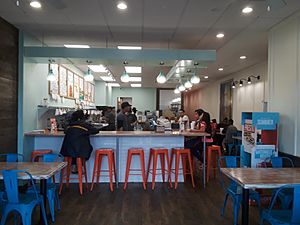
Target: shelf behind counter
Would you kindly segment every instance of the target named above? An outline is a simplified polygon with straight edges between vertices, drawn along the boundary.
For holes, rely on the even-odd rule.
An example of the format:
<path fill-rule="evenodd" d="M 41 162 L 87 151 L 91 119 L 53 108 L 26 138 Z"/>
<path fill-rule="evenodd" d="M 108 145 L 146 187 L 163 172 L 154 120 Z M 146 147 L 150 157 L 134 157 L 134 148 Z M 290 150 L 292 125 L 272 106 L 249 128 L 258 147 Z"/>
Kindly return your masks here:
<path fill-rule="evenodd" d="M 209 136 L 209 134 L 201 132 L 192 132 L 188 131 L 182 132 L 177 131 L 158 133 L 151 131 L 101 131 L 95 135 L 91 135 L 90 139 L 94 150 L 102 148 L 113 148 L 116 152 L 116 166 L 118 181 L 120 182 L 124 182 L 127 156 L 127 152 L 129 148 L 143 148 L 145 152 L 145 162 L 148 163 L 150 148 L 166 148 L 171 149 L 173 148 L 184 147 L 184 137 L 186 136 L 193 137 L 198 136 L 202 137 Z M 25 149 L 23 153 L 28 160 L 32 151 L 39 149 L 52 149 L 54 153 L 59 153 L 64 137 L 64 132 L 50 133 L 46 133 L 42 131 L 25 132 L 24 137 Z M 95 151 L 93 151 L 91 156 L 87 163 L 88 179 L 90 183 L 91 180 L 95 155 Z M 133 158 L 131 168 L 140 168 L 139 159 L 137 158 Z M 130 176 L 129 182 L 141 182 L 140 176 Z M 107 161 L 104 157 L 103 164 L 103 168 L 108 168 Z M 108 177 L 103 177 L 100 181 L 108 182 Z M 158 182 L 162 181 L 158 175 L 157 177 Z M 183 181 L 183 177 L 181 176 L 178 181 Z M 151 173 L 149 179 L 151 181 Z"/>

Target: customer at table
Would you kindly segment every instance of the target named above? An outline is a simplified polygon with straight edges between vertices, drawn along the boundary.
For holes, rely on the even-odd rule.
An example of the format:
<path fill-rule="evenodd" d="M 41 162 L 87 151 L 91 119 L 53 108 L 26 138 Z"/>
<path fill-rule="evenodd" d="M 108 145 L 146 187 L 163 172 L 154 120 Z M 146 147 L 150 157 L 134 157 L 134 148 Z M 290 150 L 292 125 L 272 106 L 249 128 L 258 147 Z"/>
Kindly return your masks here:
<path fill-rule="evenodd" d="M 223 144 L 222 142 L 223 149 L 227 149 L 228 145 L 228 144 L 232 144 L 234 143 L 234 139 L 232 137 L 234 134 L 235 136 L 237 132 L 237 128 L 233 125 L 234 123 L 235 122 L 231 119 L 229 119 L 229 124 L 226 128 L 225 138 L 223 140 Z"/>
<path fill-rule="evenodd" d="M 197 130 L 211 134 L 210 115 L 202 109 L 199 109 L 195 110 L 195 119 L 196 121 L 195 126 L 195 130 Z M 199 160 L 202 158 L 203 146 L 203 138 L 201 137 L 194 137 L 192 138 L 187 138 L 185 142 L 185 147 L 191 149 L 192 154 Z M 207 138 L 207 140 L 205 141 L 212 142 L 211 138 Z"/>
<path fill-rule="evenodd" d="M 184 129 L 188 129 L 189 127 L 189 118 L 186 114 L 184 109 L 180 109 L 179 112 L 179 118 L 178 120 L 179 124 L 184 123 Z"/>
<path fill-rule="evenodd" d="M 65 131 L 65 135 L 60 153 L 62 155 L 66 157 L 72 157 L 73 159 L 72 164 L 74 165 L 72 168 L 72 172 L 76 172 L 76 158 L 79 157 L 83 158 L 87 160 L 89 159 L 93 148 L 90 143 L 90 138 L 88 137 L 92 134 L 96 134 L 100 131 L 92 126 L 92 125 L 86 122 L 86 117 L 84 114 L 83 110 L 76 110 L 72 115 L 70 122 Z"/>
<path fill-rule="evenodd" d="M 117 118 L 117 130 L 122 131 L 133 131 L 133 126 L 132 128 L 131 122 L 132 122 L 129 114 L 130 114 L 131 109 L 131 105 L 127 102 L 123 102 L 121 105 L 121 111 L 118 113 Z"/>

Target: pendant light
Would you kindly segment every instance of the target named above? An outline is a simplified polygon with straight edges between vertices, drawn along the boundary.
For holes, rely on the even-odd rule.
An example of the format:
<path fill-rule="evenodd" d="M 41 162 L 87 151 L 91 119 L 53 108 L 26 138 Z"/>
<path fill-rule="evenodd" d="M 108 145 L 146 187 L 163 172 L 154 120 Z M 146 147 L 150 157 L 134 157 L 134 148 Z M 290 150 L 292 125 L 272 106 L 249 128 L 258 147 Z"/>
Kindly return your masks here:
<path fill-rule="evenodd" d="M 236 88 L 236 85 L 234 81 L 233 80 L 232 87 L 233 89 Z"/>
<path fill-rule="evenodd" d="M 199 77 L 194 74 L 191 78 L 190 82 L 193 84 L 197 84 L 200 83 L 200 77 Z"/>
<path fill-rule="evenodd" d="M 188 89 L 192 87 L 193 86 L 191 82 L 189 81 L 190 80 L 186 81 L 184 85 L 186 89 Z"/>
<path fill-rule="evenodd" d="M 127 73 L 125 70 L 121 76 L 121 78 L 120 78 L 123 83 L 128 83 L 130 81 L 130 77 Z"/>
<path fill-rule="evenodd" d="M 175 95 L 176 94 L 179 94 L 180 92 L 178 88 L 178 85 L 174 90 Z"/>
<path fill-rule="evenodd" d="M 94 79 L 93 73 L 92 75 L 90 68 L 89 70 L 88 68 L 87 72 L 84 77 L 84 80 L 88 82 L 92 82 Z"/>
<path fill-rule="evenodd" d="M 161 84 L 165 83 L 167 80 L 167 79 L 164 73 L 161 71 L 158 76 L 157 75 L 156 81 Z"/>
<path fill-rule="evenodd" d="M 179 91 L 181 92 L 185 91 L 186 88 L 185 87 L 182 83 L 178 88 Z"/>
<path fill-rule="evenodd" d="M 53 72 L 52 65 L 52 63 L 55 61 L 50 59 L 49 60 L 49 68 L 47 76 L 47 80 L 52 82 L 57 80 L 56 79 L 56 78 Z"/>

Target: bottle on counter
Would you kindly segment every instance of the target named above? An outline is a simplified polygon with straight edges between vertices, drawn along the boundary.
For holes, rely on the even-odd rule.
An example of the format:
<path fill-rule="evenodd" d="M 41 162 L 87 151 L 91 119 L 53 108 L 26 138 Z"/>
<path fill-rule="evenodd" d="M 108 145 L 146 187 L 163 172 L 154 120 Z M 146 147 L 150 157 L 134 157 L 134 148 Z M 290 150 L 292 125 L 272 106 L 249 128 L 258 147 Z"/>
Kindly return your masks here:
<path fill-rule="evenodd" d="M 57 123 L 55 118 L 51 118 L 50 121 L 51 124 L 50 129 L 50 133 L 53 133 L 51 134 L 56 133 L 57 133 Z"/>

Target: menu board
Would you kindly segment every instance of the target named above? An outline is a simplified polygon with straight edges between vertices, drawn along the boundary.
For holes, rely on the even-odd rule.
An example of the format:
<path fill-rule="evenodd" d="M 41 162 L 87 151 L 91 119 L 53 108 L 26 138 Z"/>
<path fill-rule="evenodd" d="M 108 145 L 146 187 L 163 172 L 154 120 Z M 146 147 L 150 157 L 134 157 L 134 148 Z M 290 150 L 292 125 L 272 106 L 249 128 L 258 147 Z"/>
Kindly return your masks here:
<path fill-rule="evenodd" d="M 91 102 L 95 102 L 95 87 L 92 83 L 91 87 L 92 85 L 91 94 Z"/>
<path fill-rule="evenodd" d="M 84 100 L 84 79 L 80 77 L 79 80 L 79 98 L 80 100 Z"/>
<path fill-rule="evenodd" d="M 74 82 L 74 76 L 73 72 L 72 72 L 68 70 L 67 73 L 67 81 L 68 93 L 67 97 L 72 98 L 73 98 L 74 94 L 73 96 Z"/>
<path fill-rule="evenodd" d="M 59 93 L 59 86 L 58 69 L 58 65 L 56 64 L 52 64 L 50 65 L 49 63 L 49 70 L 51 66 L 51 68 L 56 79 L 54 80 L 56 81 L 49 81 L 49 94 L 54 95 L 58 95 Z"/>
<path fill-rule="evenodd" d="M 74 90 L 73 88 L 74 97 L 75 99 L 79 99 L 80 97 L 79 81 L 79 76 L 75 74 L 74 75 Z"/>
<path fill-rule="evenodd" d="M 84 82 L 84 101 L 88 101 L 88 85 L 89 83 L 85 81 Z"/>
<path fill-rule="evenodd" d="M 59 68 L 59 92 L 60 96 L 65 97 L 67 97 L 67 72 L 66 68 L 65 68 L 61 66 Z"/>

